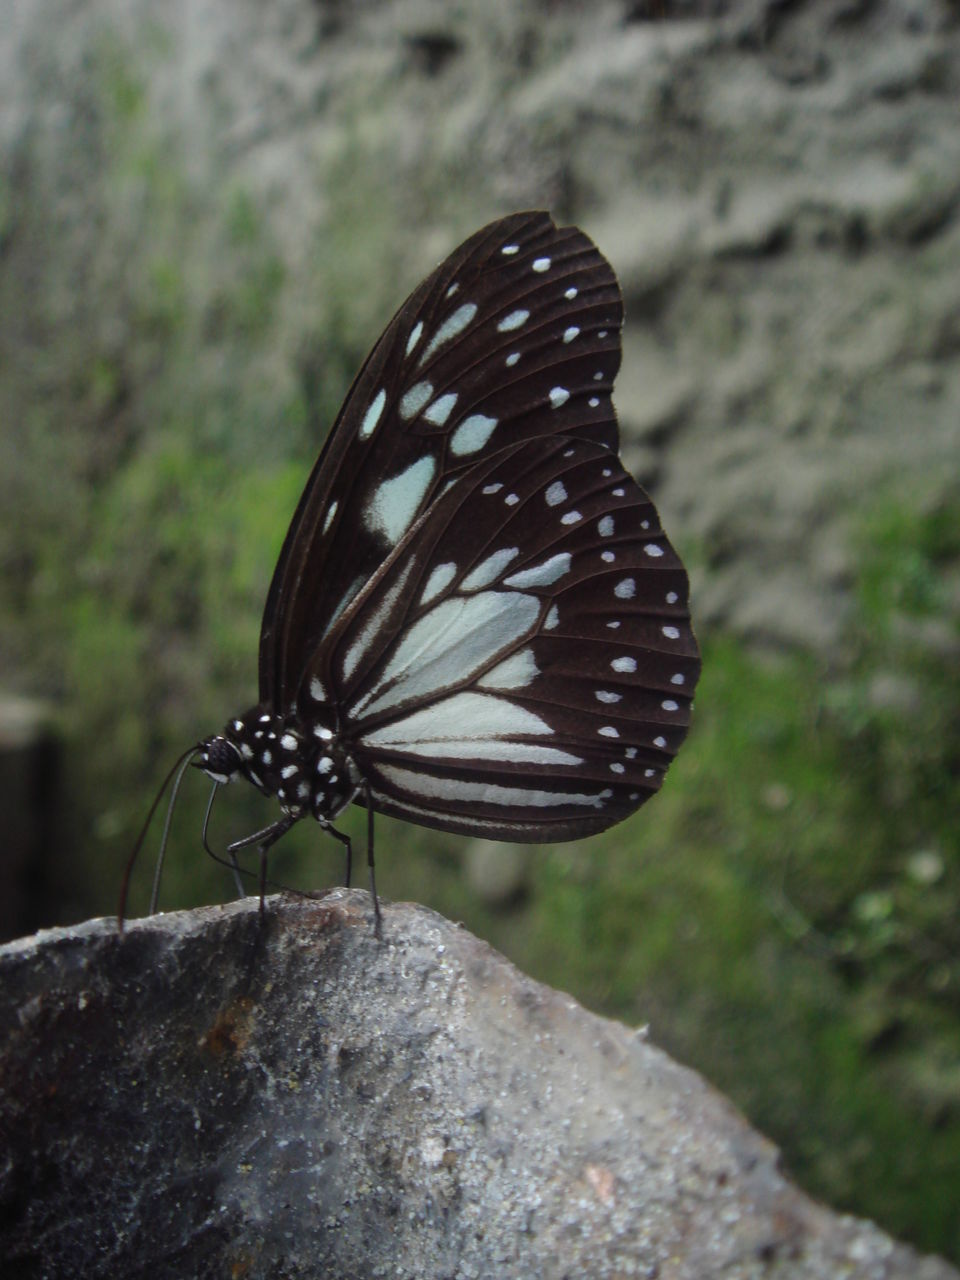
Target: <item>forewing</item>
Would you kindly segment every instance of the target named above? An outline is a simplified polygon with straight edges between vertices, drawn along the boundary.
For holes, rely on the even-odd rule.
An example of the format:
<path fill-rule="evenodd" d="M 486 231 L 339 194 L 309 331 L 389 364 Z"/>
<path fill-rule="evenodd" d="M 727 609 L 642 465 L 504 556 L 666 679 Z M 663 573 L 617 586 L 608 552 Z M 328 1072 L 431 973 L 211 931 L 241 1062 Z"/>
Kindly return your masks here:
<path fill-rule="evenodd" d="M 492 223 L 461 245 L 403 304 L 360 371 L 309 479 L 284 543 L 265 607 L 260 640 L 260 698 L 280 712 L 290 707 L 306 666 L 334 621 L 448 484 L 497 453 L 524 440 L 560 434 L 617 448 L 617 426 L 610 396 L 620 359 L 621 300 L 614 272 L 590 240 L 576 228 L 556 228 L 546 213 L 523 213 Z"/>
<path fill-rule="evenodd" d="M 434 505 L 339 622 L 313 676 L 341 708 L 340 734 L 371 789 L 375 809 L 445 829 L 529 841 L 570 839 L 601 830 L 625 817 L 654 793 L 685 735 L 700 663 L 688 616 L 686 573 L 660 527 L 655 507 L 608 449 L 582 441 L 540 439 L 513 448 L 469 471 Z"/>

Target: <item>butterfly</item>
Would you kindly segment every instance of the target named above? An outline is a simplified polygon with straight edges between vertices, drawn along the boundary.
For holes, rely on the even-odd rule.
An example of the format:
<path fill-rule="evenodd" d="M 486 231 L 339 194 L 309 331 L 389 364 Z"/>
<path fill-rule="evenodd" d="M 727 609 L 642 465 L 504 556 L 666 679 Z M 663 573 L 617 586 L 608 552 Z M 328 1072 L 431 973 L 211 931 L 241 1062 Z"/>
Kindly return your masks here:
<path fill-rule="evenodd" d="M 661 528 L 655 507 L 618 459 L 618 427 L 611 394 L 621 358 L 622 297 L 612 268 L 582 230 L 556 226 L 545 212 L 523 212 L 494 221 L 463 242 L 404 302 L 363 364 L 313 469 L 285 539 L 266 600 L 259 646 L 259 701 L 196 747 L 193 762 L 220 785 L 240 777 L 280 803 L 276 822 L 226 850 L 256 844 L 264 874 L 266 850 L 295 823 L 309 816 L 348 846 L 333 821 L 354 801 L 368 811 L 368 858 L 378 934 L 381 920 L 373 876 L 373 813 L 379 812 L 450 832 L 521 842 L 562 841 L 592 835 L 625 818 L 656 792 L 687 731 L 700 660 L 688 613 L 688 575 Z"/>

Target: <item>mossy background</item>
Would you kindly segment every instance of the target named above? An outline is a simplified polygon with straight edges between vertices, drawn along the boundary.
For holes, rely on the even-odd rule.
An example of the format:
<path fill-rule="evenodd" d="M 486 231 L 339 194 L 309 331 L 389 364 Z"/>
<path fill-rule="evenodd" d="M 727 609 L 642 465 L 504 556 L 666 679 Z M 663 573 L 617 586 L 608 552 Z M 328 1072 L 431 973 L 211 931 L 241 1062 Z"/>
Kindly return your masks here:
<path fill-rule="evenodd" d="M 7 685 L 52 707 L 65 752 L 58 854 L 45 871 L 44 924 L 113 911 L 122 867 L 157 783 L 177 751 L 253 701 L 259 613 L 283 534 L 319 445 L 358 364 L 405 293 L 462 235 L 510 208 L 542 204 L 590 231 L 624 277 L 629 342 L 619 403 L 628 459 L 651 488 L 672 538 L 689 564 L 704 664 L 693 731 L 659 798 L 633 820 L 590 842 L 531 850 L 520 890 L 503 906 L 483 902 L 464 874 L 465 840 L 378 821 L 378 884 L 384 897 L 422 900 L 493 942 L 528 972 L 618 1019 L 650 1023 L 654 1039 L 726 1091 L 783 1150 L 792 1175 L 830 1204 L 873 1217 L 890 1231 L 960 1261 L 960 484 L 957 478 L 958 222 L 930 157 L 917 159 L 904 186 L 867 185 L 855 201 L 816 173 L 817 198 L 784 199 L 774 141 L 761 213 L 725 221 L 732 195 L 708 170 L 711 147 L 724 157 L 728 185 L 753 169 L 746 142 L 727 151 L 691 111 L 689 71 L 728 82 L 731 64 L 769 77 L 799 138 L 823 137 L 805 119 L 803 57 L 830 43 L 831 72 L 864 65 L 871 32 L 849 17 L 840 39 L 827 5 L 800 5 L 806 28 L 711 24 L 702 47 L 664 14 L 658 63 L 637 46 L 627 6 L 469 6 L 418 28 L 404 5 L 378 7 L 378 21 L 290 1 L 275 22 L 242 5 L 242 27 L 278 56 L 280 69 L 243 118 L 227 53 L 210 52 L 200 116 L 188 126 L 175 106 L 185 35 L 147 2 L 122 21 L 108 4 L 83 6 L 51 43 L 52 5 L 20 37 L 23 128 L 7 137 L 0 180 L 0 609 Z M 914 109 L 930 124 L 957 84 L 956 34 L 937 6 L 920 6 L 929 58 L 894 40 L 900 98 L 875 95 L 908 131 Z M 205 789 L 191 778 L 176 817 L 165 878 L 165 907 L 223 900 L 232 883 L 199 849 Z M 303 823 L 275 852 L 273 878 L 303 888 L 340 881 L 340 848 Z M 261 799 L 231 787 L 215 811 L 215 838 L 223 843 L 271 817 Z M 718 233 L 674 234 L 663 201 L 710 188 Z M 149 896 L 149 845 L 131 897 L 139 911 Z M 597 150 L 598 100 L 621 117 Z M 578 97 L 578 66 L 600 87 L 588 111 Z M 55 82 L 64 120 L 37 105 Z M 653 116 L 656 145 L 628 133 Z M 609 198 L 618 164 L 630 194 Z M 362 845 L 363 814 L 343 823 Z M 786 128 L 771 108 L 771 139 Z"/>

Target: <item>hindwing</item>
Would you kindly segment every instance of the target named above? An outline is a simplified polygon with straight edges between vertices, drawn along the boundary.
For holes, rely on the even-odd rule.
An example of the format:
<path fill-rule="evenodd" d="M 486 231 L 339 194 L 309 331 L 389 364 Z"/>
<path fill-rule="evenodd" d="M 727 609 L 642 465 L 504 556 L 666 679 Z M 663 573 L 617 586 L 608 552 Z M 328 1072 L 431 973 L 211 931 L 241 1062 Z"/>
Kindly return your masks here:
<path fill-rule="evenodd" d="M 446 829 L 528 841 L 569 839 L 602 829 L 625 817 L 654 793 L 685 735 L 700 663 L 688 615 L 686 571 L 661 530 L 656 508 L 607 447 L 582 440 L 542 438 L 525 441 L 476 464 L 435 501 L 341 616 L 303 676 L 300 698 L 321 694 L 339 707 L 341 740 L 371 790 L 375 809 Z"/>

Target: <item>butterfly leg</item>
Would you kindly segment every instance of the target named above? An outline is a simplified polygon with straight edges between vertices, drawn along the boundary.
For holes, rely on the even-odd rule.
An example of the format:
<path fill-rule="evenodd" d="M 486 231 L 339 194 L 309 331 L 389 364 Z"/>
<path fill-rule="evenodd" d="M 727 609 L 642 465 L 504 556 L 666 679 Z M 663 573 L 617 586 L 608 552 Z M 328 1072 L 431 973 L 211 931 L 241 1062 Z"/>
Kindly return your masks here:
<path fill-rule="evenodd" d="M 280 839 L 297 820 L 291 816 L 287 815 L 269 826 L 228 845 L 226 851 L 234 866 L 237 866 L 236 855 L 239 850 L 253 845 L 257 845 L 260 862 L 259 893 L 260 901 L 260 916 L 264 916 L 267 863 L 267 855 L 270 847 Z"/>
<path fill-rule="evenodd" d="M 345 886 L 350 887 L 352 860 L 352 843 L 349 836 L 333 827 L 329 822 L 323 822 L 321 825 L 326 832 L 331 835 L 346 847 L 346 869 Z"/>
<path fill-rule="evenodd" d="M 375 883 L 373 860 L 373 816 L 372 811 L 368 806 L 368 830 L 367 834 L 368 852 L 368 864 L 370 872 L 370 888 L 373 901 L 375 917 L 375 935 L 378 940 L 382 940 L 382 918 Z M 350 837 L 339 831 L 330 824 L 324 824 L 324 829 L 347 847 L 347 887 L 349 887 L 352 856 L 352 849 Z M 364 794 L 369 794 L 367 789 Z"/>
<path fill-rule="evenodd" d="M 382 920 L 375 882 L 374 851 L 374 813 L 369 785 L 364 783 L 364 796 L 367 813 L 367 859 L 369 871 L 370 887 L 375 913 L 375 933 L 377 938 L 382 941 Z"/>

